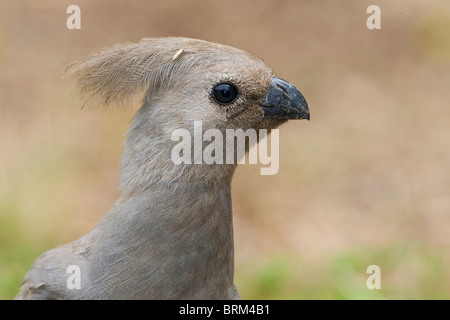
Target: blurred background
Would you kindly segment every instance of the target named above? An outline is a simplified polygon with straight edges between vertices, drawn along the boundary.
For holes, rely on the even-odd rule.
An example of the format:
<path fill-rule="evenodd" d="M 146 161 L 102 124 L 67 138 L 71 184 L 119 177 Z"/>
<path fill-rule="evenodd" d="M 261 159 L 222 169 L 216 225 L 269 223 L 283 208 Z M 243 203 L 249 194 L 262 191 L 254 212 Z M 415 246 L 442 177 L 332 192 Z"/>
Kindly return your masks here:
<path fill-rule="evenodd" d="M 318 1 L 242 0 L 146 1 L 30 0 L 14 1 L 0 0 L 0 299 L 14 298 L 26 272 L 36 258 L 45 251 L 73 240 L 90 231 L 119 196 L 117 186 L 123 137 L 137 108 L 120 109 L 84 108 L 74 89 L 74 81 L 62 79 L 63 69 L 78 58 L 120 42 L 136 42 L 145 37 L 184 36 L 222 43 L 243 49 L 264 60 L 278 76 L 292 82 L 305 96 L 311 109 L 311 121 L 290 122 L 280 129 L 280 170 L 275 176 L 260 176 L 259 165 L 241 165 L 235 174 L 232 186 L 235 232 L 236 284 L 244 299 L 450 299 L 450 3 L 444 0 L 396 1 L 330 0 Z M 81 7 L 81 30 L 68 30 L 66 9 L 71 3 Z M 381 30 L 368 30 L 366 9 L 371 3 L 381 7 Z M 381 270 L 381 290 L 369 290 L 366 286 L 368 265 L 378 265 Z"/>

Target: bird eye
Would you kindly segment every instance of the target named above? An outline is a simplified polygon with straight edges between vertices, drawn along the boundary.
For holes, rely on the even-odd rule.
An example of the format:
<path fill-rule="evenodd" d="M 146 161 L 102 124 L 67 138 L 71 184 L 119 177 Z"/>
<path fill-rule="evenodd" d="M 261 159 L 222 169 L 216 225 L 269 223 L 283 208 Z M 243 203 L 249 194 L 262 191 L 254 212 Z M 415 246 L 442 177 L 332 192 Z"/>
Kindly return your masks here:
<path fill-rule="evenodd" d="M 220 103 L 221 104 L 229 104 L 233 102 L 236 98 L 238 94 L 238 89 L 237 91 L 236 87 L 229 83 L 221 83 L 217 85 L 216 85 L 213 90 L 213 96 L 216 102 Z"/>

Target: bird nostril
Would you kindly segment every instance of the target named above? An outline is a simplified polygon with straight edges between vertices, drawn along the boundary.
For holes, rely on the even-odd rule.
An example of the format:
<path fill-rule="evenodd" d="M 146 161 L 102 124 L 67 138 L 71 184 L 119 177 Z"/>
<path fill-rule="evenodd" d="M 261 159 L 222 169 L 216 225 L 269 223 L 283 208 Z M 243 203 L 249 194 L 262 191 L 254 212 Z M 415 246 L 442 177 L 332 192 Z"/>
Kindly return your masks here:
<path fill-rule="evenodd" d="M 287 95 L 288 93 L 287 89 L 283 86 L 281 84 L 277 83 L 276 86 L 286 93 Z"/>

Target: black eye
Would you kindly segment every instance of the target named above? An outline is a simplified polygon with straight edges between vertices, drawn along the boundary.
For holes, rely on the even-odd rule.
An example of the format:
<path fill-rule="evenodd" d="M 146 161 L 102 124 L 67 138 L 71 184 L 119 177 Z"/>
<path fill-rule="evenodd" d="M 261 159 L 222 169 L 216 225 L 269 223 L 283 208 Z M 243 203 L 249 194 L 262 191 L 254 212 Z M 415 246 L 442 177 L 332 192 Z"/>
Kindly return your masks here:
<path fill-rule="evenodd" d="M 233 102 L 236 98 L 238 94 L 236 87 L 229 83 L 221 83 L 217 85 L 216 85 L 213 90 L 213 96 L 216 102 L 220 103 L 221 104 L 229 104 Z"/>

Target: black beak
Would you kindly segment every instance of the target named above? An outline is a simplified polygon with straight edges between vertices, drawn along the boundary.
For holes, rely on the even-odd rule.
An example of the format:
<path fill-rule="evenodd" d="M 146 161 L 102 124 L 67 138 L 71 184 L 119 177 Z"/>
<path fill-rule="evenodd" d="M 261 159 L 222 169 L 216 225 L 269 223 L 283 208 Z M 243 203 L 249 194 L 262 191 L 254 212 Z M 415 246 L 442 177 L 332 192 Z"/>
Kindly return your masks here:
<path fill-rule="evenodd" d="M 270 119 L 288 120 L 293 119 L 305 119 L 310 120 L 310 115 L 308 106 L 306 100 L 297 88 L 286 81 L 276 77 L 273 78 L 265 98 L 265 102 L 261 105 L 265 113 L 265 118 Z"/>

